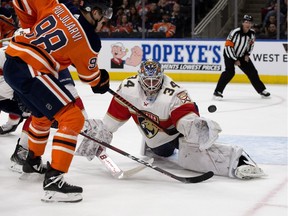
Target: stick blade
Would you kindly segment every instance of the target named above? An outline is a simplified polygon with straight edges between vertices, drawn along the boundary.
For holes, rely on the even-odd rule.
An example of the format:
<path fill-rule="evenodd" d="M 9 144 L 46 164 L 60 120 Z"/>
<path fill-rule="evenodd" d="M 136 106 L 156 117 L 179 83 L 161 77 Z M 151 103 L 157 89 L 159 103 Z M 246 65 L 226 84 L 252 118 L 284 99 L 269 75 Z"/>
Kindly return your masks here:
<path fill-rule="evenodd" d="M 141 164 L 140 166 L 139 164 L 139 166 L 129 170 L 123 171 L 122 175 L 120 175 L 119 174 L 118 179 L 128 178 L 138 173 L 144 169 L 148 167 L 146 166 Z M 147 161 L 146 162 L 150 164 L 151 164 L 152 167 L 152 163 L 155 161 L 153 160 L 155 159 L 151 158 Z"/>
<path fill-rule="evenodd" d="M 213 177 L 214 175 L 215 174 L 211 171 L 210 171 L 208 172 L 207 172 L 201 175 L 192 177 L 179 177 L 178 180 L 184 183 L 199 183 L 207 180 Z"/>

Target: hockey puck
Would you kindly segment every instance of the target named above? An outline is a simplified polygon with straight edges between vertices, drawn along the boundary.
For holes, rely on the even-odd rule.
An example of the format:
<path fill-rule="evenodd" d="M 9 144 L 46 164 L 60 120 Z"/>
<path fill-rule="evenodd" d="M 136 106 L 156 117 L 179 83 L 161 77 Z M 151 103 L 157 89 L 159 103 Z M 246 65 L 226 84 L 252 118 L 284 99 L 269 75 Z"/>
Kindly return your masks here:
<path fill-rule="evenodd" d="M 211 113 L 215 112 L 217 109 L 218 108 L 214 105 L 210 105 L 208 108 L 208 111 Z"/>

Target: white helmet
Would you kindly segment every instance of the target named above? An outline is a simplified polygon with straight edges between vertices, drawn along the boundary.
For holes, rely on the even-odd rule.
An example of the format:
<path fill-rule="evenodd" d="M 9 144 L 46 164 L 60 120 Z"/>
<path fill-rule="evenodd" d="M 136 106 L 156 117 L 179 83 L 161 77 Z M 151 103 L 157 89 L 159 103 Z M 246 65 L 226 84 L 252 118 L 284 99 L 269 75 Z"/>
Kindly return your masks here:
<path fill-rule="evenodd" d="M 163 83 L 164 71 L 161 67 L 161 65 L 159 62 L 152 60 L 147 60 L 143 62 L 142 62 L 138 71 L 139 78 L 139 82 L 141 86 L 147 97 L 147 100 L 154 101 Z"/>

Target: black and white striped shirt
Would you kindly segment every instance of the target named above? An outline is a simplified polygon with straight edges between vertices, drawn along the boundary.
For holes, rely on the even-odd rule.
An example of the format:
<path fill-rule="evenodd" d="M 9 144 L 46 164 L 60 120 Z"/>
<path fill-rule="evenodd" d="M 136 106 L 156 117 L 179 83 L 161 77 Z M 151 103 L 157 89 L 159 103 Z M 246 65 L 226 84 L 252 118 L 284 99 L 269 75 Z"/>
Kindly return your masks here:
<path fill-rule="evenodd" d="M 238 27 L 230 32 L 226 40 L 224 51 L 224 52 L 228 57 L 233 59 L 236 61 L 239 57 L 243 57 L 245 55 L 250 55 L 253 49 L 255 40 L 255 32 L 252 28 L 246 33 L 244 33 L 241 27 Z"/>

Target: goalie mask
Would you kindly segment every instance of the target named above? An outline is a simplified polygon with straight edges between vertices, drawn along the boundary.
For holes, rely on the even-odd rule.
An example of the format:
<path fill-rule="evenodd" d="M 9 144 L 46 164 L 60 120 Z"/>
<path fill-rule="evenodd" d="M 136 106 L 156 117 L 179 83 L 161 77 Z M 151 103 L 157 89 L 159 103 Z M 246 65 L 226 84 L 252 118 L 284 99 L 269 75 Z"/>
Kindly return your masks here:
<path fill-rule="evenodd" d="M 113 14 L 113 10 L 110 6 L 110 1 L 106 0 L 85 0 L 81 3 L 80 4 L 80 9 L 85 11 L 87 12 L 91 12 L 95 9 L 98 10 L 101 15 L 107 19 L 111 19 Z"/>
<path fill-rule="evenodd" d="M 164 73 L 160 63 L 156 61 L 150 60 L 148 60 L 141 63 L 140 68 L 138 72 L 139 78 L 139 82 L 141 86 L 147 97 L 147 100 L 151 101 L 155 100 L 162 85 L 163 81 Z"/>

